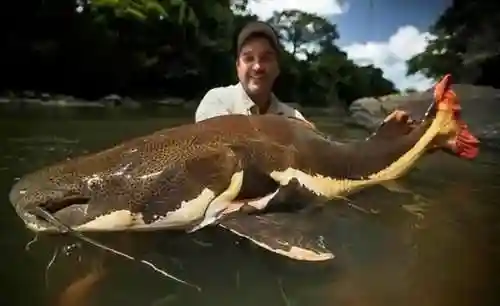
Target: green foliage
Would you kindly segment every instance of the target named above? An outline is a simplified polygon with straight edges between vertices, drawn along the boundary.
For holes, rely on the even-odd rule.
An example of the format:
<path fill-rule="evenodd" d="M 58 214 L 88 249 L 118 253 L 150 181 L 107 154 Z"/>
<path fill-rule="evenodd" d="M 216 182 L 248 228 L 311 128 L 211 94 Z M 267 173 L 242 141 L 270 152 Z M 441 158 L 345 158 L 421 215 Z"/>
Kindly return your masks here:
<path fill-rule="evenodd" d="M 500 25 L 500 6 L 499 2 L 480 0 L 470 1 L 456 0 L 439 18 L 430 30 L 436 36 L 430 42 L 425 51 L 408 60 L 408 75 L 420 72 L 429 77 L 436 79 L 447 73 L 452 73 L 457 81 L 481 85 L 488 85 L 500 87 L 500 81 L 496 75 L 500 64 L 500 33 L 498 29 Z"/>
<path fill-rule="evenodd" d="M 432 40 L 427 47 L 425 52 L 418 54 L 407 61 L 408 67 L 407 76 L 419 72 L 430 78 L 437 79 L 447 73 L 451 73 L 455 76 L 460 74 L 461 59 L 459 54 L 449 49 L 452 44 L 450 37 L 442 35 Z"/>
<path fill-rule="evenodd" d="M 236 82 L 234 53 L 233 46 L 236 31 L 250 20 L 256 20 L 256 16 L 235 14 L 231 7 L 244 11 L 247 0 L 76 0 L 72 1 L 29 1 L 12 8 L 10 14 L 25 17 L 21 22 L 2 28 L 5 39 L 4 55 L 0 60 L 0 66 L 4 74 L 11 77 L 1 86 L 9 90 L 34 90 L 75 95 L 93 99 L 111 93 L 134 96 L 167 95 L 189 98 L 199 98 L 211 87 L 230 84 Z M 394 85 L 383 77 L 381 70 L 374 67 L 357 67 L 335 44 L 338 34 L 336 26 L 324 18 L 295 10 L 276 12 L 269 22 L 280 32 L 282 45 L 286 47 L 282 59 L 282 72 L 276 87 L 277 94 L 285 101 L 296 102 L 310 106 L 337 103 L 349 103 L 358 97 L 388 94 L 395 91 Z"/>

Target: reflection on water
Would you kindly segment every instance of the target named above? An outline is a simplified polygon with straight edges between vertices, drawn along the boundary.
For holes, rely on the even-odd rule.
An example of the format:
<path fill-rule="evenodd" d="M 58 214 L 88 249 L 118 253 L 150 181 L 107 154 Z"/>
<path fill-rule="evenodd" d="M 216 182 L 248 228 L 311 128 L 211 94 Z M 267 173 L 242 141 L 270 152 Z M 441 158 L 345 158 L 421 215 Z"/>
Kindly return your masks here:
<path fill-rule="evenodd" d="M 92 237 L 140 258 L 151 261 L 161 268 L 201 287 L 201 291 L 173 282 L 140 263 L 135 263 L 65 237 L 41 237 L 26 251 L 25 246 L 33 237 L 15 216 L 6 196 L 15 177 L 67 156 L 100 149 L 127 138 L 154 130 L 168 124 L 174 125 L 180 122 L 158 118 L 146 120 L 41 120 L 29 122 L 25 120 L 3 120 L 0 126 L 2 153 L 0 161 L 0 192 L 5 195 L 0 214 L 2 219 L 0 231 L 4 262 L 1 271 L 4 282 L 1 293 L 6 305 L 145 305 L 149 306 L 178 305 L 357 305 L 498 305 L 499 299 L 494 300 L 494 290 L 500 283 L 495 261 L 499 254 L 500 212 L 496 202 L 500 191 L 500 159 L 492 152 L 484 152 L 476 162 L 469 163 L 439 154 L 425 160 L 399 187 L 407 192 L 393 193 L 382 187 L 373 188 L 352 197 L 350 206 L 342 202 L 334 202 L 321 217 L 314 220 L 325 234 L 325 241 L 337 256 L 332 262 L 318 264 L 309 264 L 294 262 L 267 252 L 218 229 L 207 229 L 190 236 L 165 233 L 122 235 L 101 235 Z M 357 135 L 328 123 L 328 127 L 336 137 L 349 138 Z M 50 268 L 46 268 L 57 246 L 64 246 Z M 82 288 L 95 283 L 91 293 L 86 293 Z M 72 282 L 74 286 L 63 292 Z"/>

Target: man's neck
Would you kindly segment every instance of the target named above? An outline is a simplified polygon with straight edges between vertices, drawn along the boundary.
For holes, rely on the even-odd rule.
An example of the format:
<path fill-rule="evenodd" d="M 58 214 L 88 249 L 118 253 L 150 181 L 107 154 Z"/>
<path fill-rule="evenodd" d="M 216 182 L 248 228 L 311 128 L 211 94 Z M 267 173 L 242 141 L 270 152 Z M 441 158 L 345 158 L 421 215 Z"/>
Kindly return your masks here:
<path fill-rule="evenodd" d="M 269 93 L 265 95 L 251 95 L 249 96 L 251 100 L 255 103 L 259 110 L 259 113 L 262 114 L 266 113 L 270 107 L 272 95 L 273 94 Z"/>

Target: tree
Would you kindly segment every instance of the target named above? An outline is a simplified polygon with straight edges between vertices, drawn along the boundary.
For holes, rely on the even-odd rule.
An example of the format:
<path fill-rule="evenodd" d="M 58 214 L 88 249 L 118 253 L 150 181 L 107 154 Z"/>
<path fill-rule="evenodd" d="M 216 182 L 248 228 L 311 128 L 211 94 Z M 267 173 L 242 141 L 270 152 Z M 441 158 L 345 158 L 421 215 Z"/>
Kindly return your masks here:
<path fill-rule="evenodd" d="M 283 40 L 291 46 L 291 54 L 294 56 L 301 54 L 307 56 L 320 50 L 310 50 L 311 46 L 316 46 L 320 47 L 326 44 L 330 44 L 339 37 L 336 27 L 325 19 L 319 16 L 297 10 L 285 10 L 280 12 L 275 12 L 271 18 L 267 21 L 275 27 Z"/>
<path fill-rule="evenodd" d="M 356 99 L 364 96 L 389 94 L 395 91 L 394 84 L 383 78 L 381 70 L 373 67 L 359 67 L 347 58 L 347 54 L 341 51 L 335 44 L 335 40 L 339 37 L 336 26 L 324 18 L 316 15 L 295 10 L 287 10 L 276 13 L 267 21 L 276 28 L 281 37 L 281 44 L 290 51 L 283 61 L 285 63 L 281 78 L 282 82 L 278 82 L 278 93 L 289 99 L 313 105 L 323 106 L 341 102 L 347 105 Z"/>
<path fill-rule="evenodd" d="M 480 0 L 472 1 L 456 0 L 439 18 L 430 30 L 436 36 L 431 41 L 424 52 L 415 56 L 408 61 L 408 74 L 413 74 L 417 72 L 421 72 L 428 77 L 437 78 L 446 73 L 452 73 L 458 81 L 480 85 L 500 86 L 500 82 L 496 76 L 500 63 L 500 34 L 497 30 L 500 26 L 500 6 L 499 2 Z"/>
<path fill-rule="evenodd" d="M 0 29 L 5 39 L 0 65 L 3 74 L 9 76 L 0 86 L 5 90 L 31 90 L 66 94 L 95 99 L 111 93 L 140 97 L 155 95 L 169 95 L 190 99 L 199 97 L 212 87 L 236 82 L 235 69 L 234 44 L 237 30 L 250 20 L 257 20 L 256 16 L 244 14 L 248 0 L 172 0 L 168 1 L 150 0 L 76 0 L 72 1 L 30 1 L 19 4 L 9 5 L 9 15 L 25 17 L 21 21 L 14 21 Z M 276 14 L 268 21 L 281 33 L 281 42 L 285 48 L 282 58 L 282 72 L 276 87 L 277 94 L 285 101 L 292 101 L 312 106 L 343 102 L 348 104 L 358 97 L 388 93 L 394 90 L 393 84 L 384 78 L 381 72 L 373 67 L 358 67 L 334 44 L 338 36 L 336 26 L 322 17 L 295 10 L 287 10 Z"/>

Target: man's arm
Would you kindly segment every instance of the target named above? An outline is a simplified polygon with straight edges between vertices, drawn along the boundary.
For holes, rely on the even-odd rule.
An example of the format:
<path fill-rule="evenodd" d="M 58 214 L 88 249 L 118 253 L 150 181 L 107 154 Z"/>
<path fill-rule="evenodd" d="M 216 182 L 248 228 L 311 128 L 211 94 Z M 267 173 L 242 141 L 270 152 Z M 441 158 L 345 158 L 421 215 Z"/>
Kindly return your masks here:
<path fill-rule="evenodd" d="M 199 104 L 195 112 L 195 122 L 197 122 L 214 117 L 222 115 L 226 115 L 231 114 L 227 107 L 219 97 L 217 91 L 217 87 L 208 91 L 202 99 Z"/>

